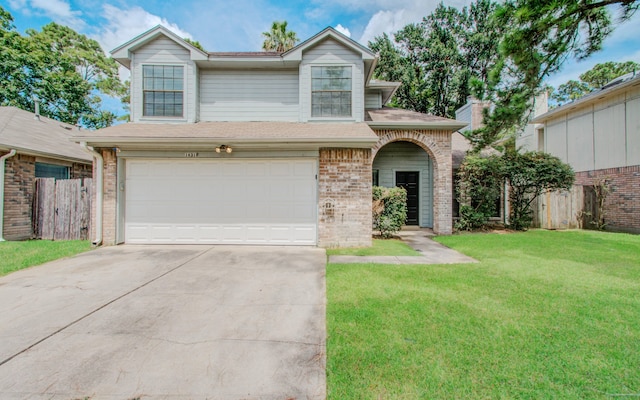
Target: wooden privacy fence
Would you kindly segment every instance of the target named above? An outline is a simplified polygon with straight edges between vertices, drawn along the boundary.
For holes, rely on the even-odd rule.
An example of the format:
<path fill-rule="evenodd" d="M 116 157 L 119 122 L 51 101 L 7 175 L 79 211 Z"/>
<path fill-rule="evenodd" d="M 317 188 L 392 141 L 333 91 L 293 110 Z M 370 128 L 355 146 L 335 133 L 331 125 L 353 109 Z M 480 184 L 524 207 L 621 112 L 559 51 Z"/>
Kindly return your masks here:
<path fill-rule="evenodd" d="M 546 229 L 566 229 L 570 228 L 589 229 L 593 229 L 595 225 L 591 222 L 598 219 L 598 213 L 595 193 L 592 186 L 575 185 L 568 191 L 549 191 L 539 196 L 534 203 L 533 210 L 533 226 Z"/>
<path fill-rule="evenodd" d="M 37 178 L 35 187 L 33 217 L 33 229 L 35 237 L 39 239 L 60 240 L 86 240 L 91 229 L 90 225 L 92 182 L 91 178 L 57 180 L 53 178 Z"/>

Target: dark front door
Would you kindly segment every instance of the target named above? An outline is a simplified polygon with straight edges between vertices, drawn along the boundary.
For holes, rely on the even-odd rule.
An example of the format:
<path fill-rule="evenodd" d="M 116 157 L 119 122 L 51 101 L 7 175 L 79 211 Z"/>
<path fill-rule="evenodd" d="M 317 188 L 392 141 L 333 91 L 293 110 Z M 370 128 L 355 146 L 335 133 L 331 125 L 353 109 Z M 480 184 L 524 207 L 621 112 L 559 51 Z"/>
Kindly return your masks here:
<path fill-rule="evenodd" d="M 419 171 L 396 171 L 396 186 L 404 188 L 407 192 L 407 218 L 406 225 L 418 225 L 419 209 Z"/>

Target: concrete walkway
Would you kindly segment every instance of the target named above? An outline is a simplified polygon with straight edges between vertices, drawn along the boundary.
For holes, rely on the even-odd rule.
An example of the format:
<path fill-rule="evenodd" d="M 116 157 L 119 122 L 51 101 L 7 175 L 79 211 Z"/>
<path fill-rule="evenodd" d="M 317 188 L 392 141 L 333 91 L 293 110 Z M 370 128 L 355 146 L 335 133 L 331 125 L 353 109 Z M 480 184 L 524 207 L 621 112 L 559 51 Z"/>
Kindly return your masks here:
<path fill-rule="evenodd" d="M 67 400 L 88 398 L 92 400 L 161 399 L 322 399 L 326 398 L 325 349 L 325 250 L 311 247 L 190 246 L 125 246 L 100 249 L 11 274 L 0 279 L 0 399 Z"/>
<path fill-rule="evenodd" d="M 432 240 L 433 232 L 428 229 L 407 229 L 397 233 L 399 237 L 410 246 L 417 251 L 424 255 L 420 256 L 329 256 L 329 263 L 369 263 L 392 264 L 445 264 L 476 263 L 478 261 Z"/>

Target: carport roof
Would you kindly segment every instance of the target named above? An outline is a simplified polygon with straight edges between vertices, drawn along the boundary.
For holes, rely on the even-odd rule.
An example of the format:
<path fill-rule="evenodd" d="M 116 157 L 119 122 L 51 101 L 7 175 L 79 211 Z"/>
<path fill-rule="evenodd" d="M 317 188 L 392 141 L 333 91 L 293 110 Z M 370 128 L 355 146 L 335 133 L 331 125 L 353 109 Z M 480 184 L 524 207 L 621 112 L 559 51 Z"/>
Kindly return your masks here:
<path fill-rule="evenodd" d="M 186 124 L 127 123 L 106 128 L 93 132 L 89 135 L 75 135 L 72 140 L 99 147 L 130 145 L 136 144 L 140 147 L 167 144 L 195 145 L 200 144 L 225 144 L 229 145 L 248 144 L 256 145 L 285 144 L 315 144 L 321 146 L 335 145 L 345 147 L 371 147 L 379 139 L 366 123 L 307 123 L 285 122 L 199 122 Z"/>

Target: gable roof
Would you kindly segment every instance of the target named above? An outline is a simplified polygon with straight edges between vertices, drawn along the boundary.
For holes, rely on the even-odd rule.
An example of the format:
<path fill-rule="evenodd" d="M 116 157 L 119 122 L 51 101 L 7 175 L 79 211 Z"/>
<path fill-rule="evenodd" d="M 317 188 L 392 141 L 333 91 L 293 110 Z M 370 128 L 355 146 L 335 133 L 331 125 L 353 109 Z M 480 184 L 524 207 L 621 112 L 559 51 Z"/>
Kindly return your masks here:
<path fill-rule="evenodd" d="M 168 29 L 161 25 L 158 25 L 143 33 L 114 49 L 111 52 L 112 57 L 121 64 L 130 69 L 130 53 L 156 39 L 161 36 L 164 36 L 170 39 L 190 52 L 190 56 L 192 60 L 208 60 L 208 53 L 205 52 L 192 45 Z"/>
<path fill-rule="evenodd" d="M 292 59 L 301 60 L 303 52 L 330 38 L 335 40 L 355 52 L 361 54 L 364 60 L 376 60 L 376 54 L 371 51 L 371 50 L 343 34 L 331 27 L 328 27 L 317 34 L 299 44 L 293 48 L 282 54 L 283 59 Z"/>
<path fill-rule="evenodd" d="M 42 116 L 36 118 L 35 114 L 15 107 L 0 107 L 0 149 L 7 150 L 16 149 L 19 153 L 85 163 L 92 163 L 92 157 L 70 140 L 76 127 Z"/>

